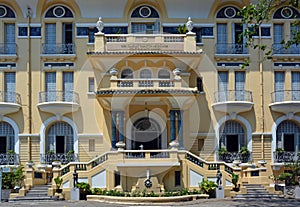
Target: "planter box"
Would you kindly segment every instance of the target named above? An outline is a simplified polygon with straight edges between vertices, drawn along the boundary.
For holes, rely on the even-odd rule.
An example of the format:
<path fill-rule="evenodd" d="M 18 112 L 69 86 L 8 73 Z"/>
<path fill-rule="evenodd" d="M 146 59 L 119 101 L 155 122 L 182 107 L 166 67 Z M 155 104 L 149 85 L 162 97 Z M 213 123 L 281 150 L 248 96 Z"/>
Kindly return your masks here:
<path fill-rule="evenodd" d="M 7 202 L 8 201 L 10 197 L 11 189 L 2 189 L 2 201 L 6 201 Z"/>

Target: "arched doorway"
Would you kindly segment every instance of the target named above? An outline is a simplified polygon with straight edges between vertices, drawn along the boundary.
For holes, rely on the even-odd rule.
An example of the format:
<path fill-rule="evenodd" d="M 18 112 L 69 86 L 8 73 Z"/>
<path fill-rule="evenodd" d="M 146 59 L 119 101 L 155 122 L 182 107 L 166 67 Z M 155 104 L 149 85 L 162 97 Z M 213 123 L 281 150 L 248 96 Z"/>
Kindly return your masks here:
<path fill-rule="evenodd" d="M 132 127 L 132 134 L 131 149 L 135 150 L 140 149 L 141 149 L 141 145 L 144 150 L 150 150 L 161 149 L 162 147 L 161 131 L 159 125 L 154 119 L 146 117 L 141 118 L 136 121 L 135 121 Z"/>

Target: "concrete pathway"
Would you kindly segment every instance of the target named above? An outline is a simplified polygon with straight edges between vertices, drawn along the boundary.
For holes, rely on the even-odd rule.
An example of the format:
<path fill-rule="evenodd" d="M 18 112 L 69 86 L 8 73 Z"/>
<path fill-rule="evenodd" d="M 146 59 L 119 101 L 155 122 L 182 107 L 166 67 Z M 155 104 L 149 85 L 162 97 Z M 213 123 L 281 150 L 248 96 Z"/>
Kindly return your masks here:
<path fill-rule="evenodd" d="M 135 207 L 139 206 L 148 207 L 161 207 L 159 206 L 166 207 L 178 206 L 187 207 L 242 207 L 246 206 L 253 207 L 263 207 L 267 206 L 274 207 L 295 207 L 300 206 L 300 200 L 290 199 L 258 199 L 260 200 L 254 199 L 239 200 L 225 199 L 208 199 L 206 200 L 199 200 L 187 202 L 168 203 L 162 204 L 126 204 L 107 203 L 80 201 L 69 201 L 47 202 L 38 202 L 32 203 L 28 202 L 16 203 L 0 203 L 0 206 L 7 207 L 126 207 Z"/>

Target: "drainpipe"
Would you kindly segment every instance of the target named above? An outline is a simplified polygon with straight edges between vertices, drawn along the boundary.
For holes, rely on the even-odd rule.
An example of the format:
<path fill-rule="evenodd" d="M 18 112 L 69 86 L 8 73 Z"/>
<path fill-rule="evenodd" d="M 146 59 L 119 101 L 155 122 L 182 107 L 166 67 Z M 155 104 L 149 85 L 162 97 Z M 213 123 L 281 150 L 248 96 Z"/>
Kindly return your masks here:
<path fill-rule="evenodd" d="M 32 130 L 32 78 L 31 59 L 31 46 L 30 29 L 30 25 L 31 21 L 32 11 L 30 7 L 28 7 L 27 10 L 27 21 L 28 25 L 27 29 L 28 37 L 28 50 L 27 69 L 27 73 L 28 81 L 27 79 L 28 89 L 28 131 L 28 135 L 29 133 L 28 140 L 28 160 L 32 160 L 31 138 Z"/>

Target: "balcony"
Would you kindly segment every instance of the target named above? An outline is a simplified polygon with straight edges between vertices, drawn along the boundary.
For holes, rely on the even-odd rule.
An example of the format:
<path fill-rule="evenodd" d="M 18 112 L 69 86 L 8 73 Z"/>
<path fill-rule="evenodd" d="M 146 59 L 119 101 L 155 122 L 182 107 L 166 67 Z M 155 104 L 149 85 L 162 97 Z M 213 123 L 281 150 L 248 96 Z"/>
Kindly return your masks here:
<path fill-rule="evenodd" d="M 4 115 L 17 112 L 20 110 L 21 106 L 21 99 L 20 94 L 13 92 L 8 92 L 0 91 L 0 114 L 3 115 Z"/>
<path fill-rule="evenodd" d="M 300 90 L 279 90 L 281 91 L 276 91 L 271 93 L 272 103 L 268 106 L 270 107 L 272 111 L 280 112 L 286 114 L 292 113 L 296 113 L 300 112 Z"/>
<path fill-rule="evenodd" d="M 106 51 L 129 51 L 133 50 L 136 51 L 140 50 L 147 51 L 151 50 L 170 51 L 184 51 L 184 39 L 186 35 L 170 34 L 124 34 L 116 35 L 106 34 L 105 36 L 106 42 Z"/>
<path fill-rule="evenodd" d="M 60 161 L 62 165 L 67 164 L 70 162 L 76 162 L 78 161 L 78 157 L 77 154 L 69 153 L 55 153 L 51 154 L 41 154 L 41 163 L 49 165 L 51 165 L 53 161 Z"/>
<path fill-rule="evenodd" d="M 19 163 L 19 156 L 18 154 L 4 153 L 0 153 L 0 165 L 18 165 Z"/>
<path fill-rule="evenodd" d="M 0 61 L 8 60 L 12 61 L 16 61 L 17 55 L 17 44 L 13 43 L 0 43 Z"/>
<path fill-rule="evenodd" d="M 66 59 L 70 60 L 74 60 L 75 56 L 75 44 L 42 44 L 42 55 L 41 55 L 44 59 L 59 58 L 64 60 Z"/>
<path fill-rule="evenodd" d="M 246 163 L 250 161 L 252 156 L 251 157 L 251 153 L 247 154 L 243 154 L 239 152 L 226 152 L 226 154 L 217 154 L 218 158 L 216 158 L 220 161 L 223 161 L 227 163 L 231 163 L 236 160 L 238 160 L 242 163 Z"/>
<path fill-rule="evenodd" d="M 61 116 L 68 113 L 75 112 L 79 109 L 80 106 L 79 101 L 79 97 L 78 93 L 71 91 L 49 91 L 45 92 L 40 92 L 39 95 L 39 102 L 38 106 L 40 110 L 46 112 Z"/>
<path fill-rule="evenodd" d="M 239 114 L 237 113 L 245 112 L 251 110 L 253 106 L 252 93 L 253 92 L 243 90 L 239 91 L 240 90 L 232 90 L 228 91 L 221 91 L 215 92 L 214 97 L 214 102 L 211 106 L 217 111 L 224 112 L 230 114 L 234 113 Z"/>
<path fill-rule="evenodd" d="M 273 151 L 273 157 L 274 163 L 280 163 L 293 162 L 298 160 L 299 158 L 296 153 L 296 152 L 289 151 L 279 152 L 275 151 L 274 153 Z"/>
<path fill-rule="evenodd" d="M 248 58 L 249 56 L 248 52 L 248 48 L 243 44 L 229 43 L 217 43 L 215 46 L 215 57 L 218 59 L 241 59 Z"/>

